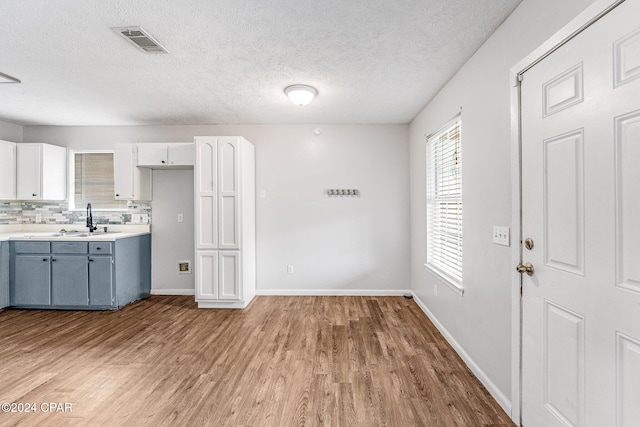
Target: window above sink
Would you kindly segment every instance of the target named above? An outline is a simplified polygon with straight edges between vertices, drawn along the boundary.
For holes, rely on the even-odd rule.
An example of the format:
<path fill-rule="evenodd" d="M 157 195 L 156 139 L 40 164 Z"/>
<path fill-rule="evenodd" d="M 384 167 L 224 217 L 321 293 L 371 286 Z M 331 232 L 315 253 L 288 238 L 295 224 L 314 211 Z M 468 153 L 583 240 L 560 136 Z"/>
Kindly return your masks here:
<path fill-rule="evenodd" d="M 114 168 L 113 151 L 70 151 L 69 181 L 70 185 L 69 210 L 83 210 L 88 203 L 92 204 L 94 210 L 126 210 L 127 204 L 126 200 L 115 200 L 114 195 Z"/>

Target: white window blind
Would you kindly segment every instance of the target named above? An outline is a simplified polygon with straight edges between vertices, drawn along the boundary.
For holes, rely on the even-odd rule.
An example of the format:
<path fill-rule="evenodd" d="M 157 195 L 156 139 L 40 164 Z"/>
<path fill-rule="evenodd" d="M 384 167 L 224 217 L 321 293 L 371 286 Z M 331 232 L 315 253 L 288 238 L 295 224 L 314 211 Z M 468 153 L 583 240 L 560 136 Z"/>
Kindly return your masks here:
<path fill-rule="evenodd" d="M 70 204 L 70 209 L 84 209 L 87 203 L 91 203 L 94 210 L 101 209 L 126 209 L 126 201 L 115 200 L 114 195 L 114 174 L 113 153 L 80 152 L 78 153 L 73 153 L 73 175 L 72 180 L 73 186 L 72 197 Z"/>
<path fill-rule="evenodd" d="M 463 236 L 462 223 L 462 187 L 461 118 L 457 116 L 441 130 L 427 138 L 427 266 L 458 286 L 462 285 L 462 240 Z"/>

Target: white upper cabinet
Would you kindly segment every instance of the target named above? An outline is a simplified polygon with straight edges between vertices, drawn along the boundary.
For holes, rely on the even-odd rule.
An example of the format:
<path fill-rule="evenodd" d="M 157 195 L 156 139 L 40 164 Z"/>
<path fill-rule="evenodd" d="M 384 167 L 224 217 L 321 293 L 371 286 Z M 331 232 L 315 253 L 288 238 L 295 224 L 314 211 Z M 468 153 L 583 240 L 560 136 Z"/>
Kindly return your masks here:
<path fill-rule="evenodd" d="M 193 167 L 195 162 L 195 144 L 191 143 L 186 143 L 182 144 L 168 144 L 168 160 L 169 166 L 187 166 Z"/>
<path fill-rule="evenodd" d="M 197 140 L 197 161 L 194 172 L 195 186 L 195 207 L 196 249 L 200 250 L 207 249 L 218 249 L 218 218 L 217 211 L 218 207 L 217 194 L 218 190 L 217 177 L 217 139 L 202 137 Z"/>
<path fill-rule="evenodd" d="M 137 146 L 137 166 L 155 169 L 168 169 L 191 168 L 194 166 L 195 149 L 193 143 L 139 143 Z"/>
<path fill-rule="evenodd" d="M 0 140 L 0 200 L 16 200 L 16 143 L 7 141 Z"/>
<path fill-rule="evenodd" d="M 126 200 L 149 201 L 152 199 L 152 173 L 151 169 L 137 168 L 137 152 L 135 144 L 116 144 L 114 154 L 114 196 L 116 200 Z"/>
<path fill-rule="evenodd" d="M 16 145 L 16 162 L 17 200 L 62 200 L 66 199 L 67 161 L 67 148 L 41 143 L 21 143 Z"/>
<path fill-rule="evenodd" d="M 220 138 L 218 141 L 218 166 L 217 164 L 219 193 L 218 202 L 218 215 L 219 249 L 238 249 L 240 246 L 240 225 L 241 219 L 239 213 L 239 190 L 240 144 L 242 140 L 236 139 Z"/>
<path fill-rule="evenodd" d="M 142 167 L 147 167 L 168 165 L 168 157 L 167 152 L 168 144 L 162 143 L 142 143 L 137 145 L 137 166 Z"/>

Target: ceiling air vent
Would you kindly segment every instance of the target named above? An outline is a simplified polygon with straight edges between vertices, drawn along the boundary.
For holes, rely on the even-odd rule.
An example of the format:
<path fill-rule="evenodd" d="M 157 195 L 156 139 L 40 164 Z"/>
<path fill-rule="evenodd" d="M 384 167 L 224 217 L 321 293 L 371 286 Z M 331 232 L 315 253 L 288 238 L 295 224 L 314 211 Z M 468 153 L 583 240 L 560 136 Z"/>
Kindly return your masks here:
<path fill-rule="evenodd" d="M 141 27 L 114 27 L 113 30 L 139 49 L 147 53 L 169 53 L 165 48 L 150 35 L 144 31 Z"/>

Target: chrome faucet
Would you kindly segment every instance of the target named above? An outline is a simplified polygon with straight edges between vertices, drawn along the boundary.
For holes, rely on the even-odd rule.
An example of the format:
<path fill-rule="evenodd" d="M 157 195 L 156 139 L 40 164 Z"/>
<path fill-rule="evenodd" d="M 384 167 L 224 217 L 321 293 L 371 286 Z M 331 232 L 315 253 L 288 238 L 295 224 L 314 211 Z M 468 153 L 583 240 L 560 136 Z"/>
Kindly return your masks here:
<path fill-rule="evenodd" d="M 97 227 L 93 225 L 92 208 L 91 203 L 88 203 L 86 209 L 87 218 L 86 219 L 86 227 L 90 228 L 89 229 L 90 234 L 91 233 L 96 230 L 97 230 Z"/>

